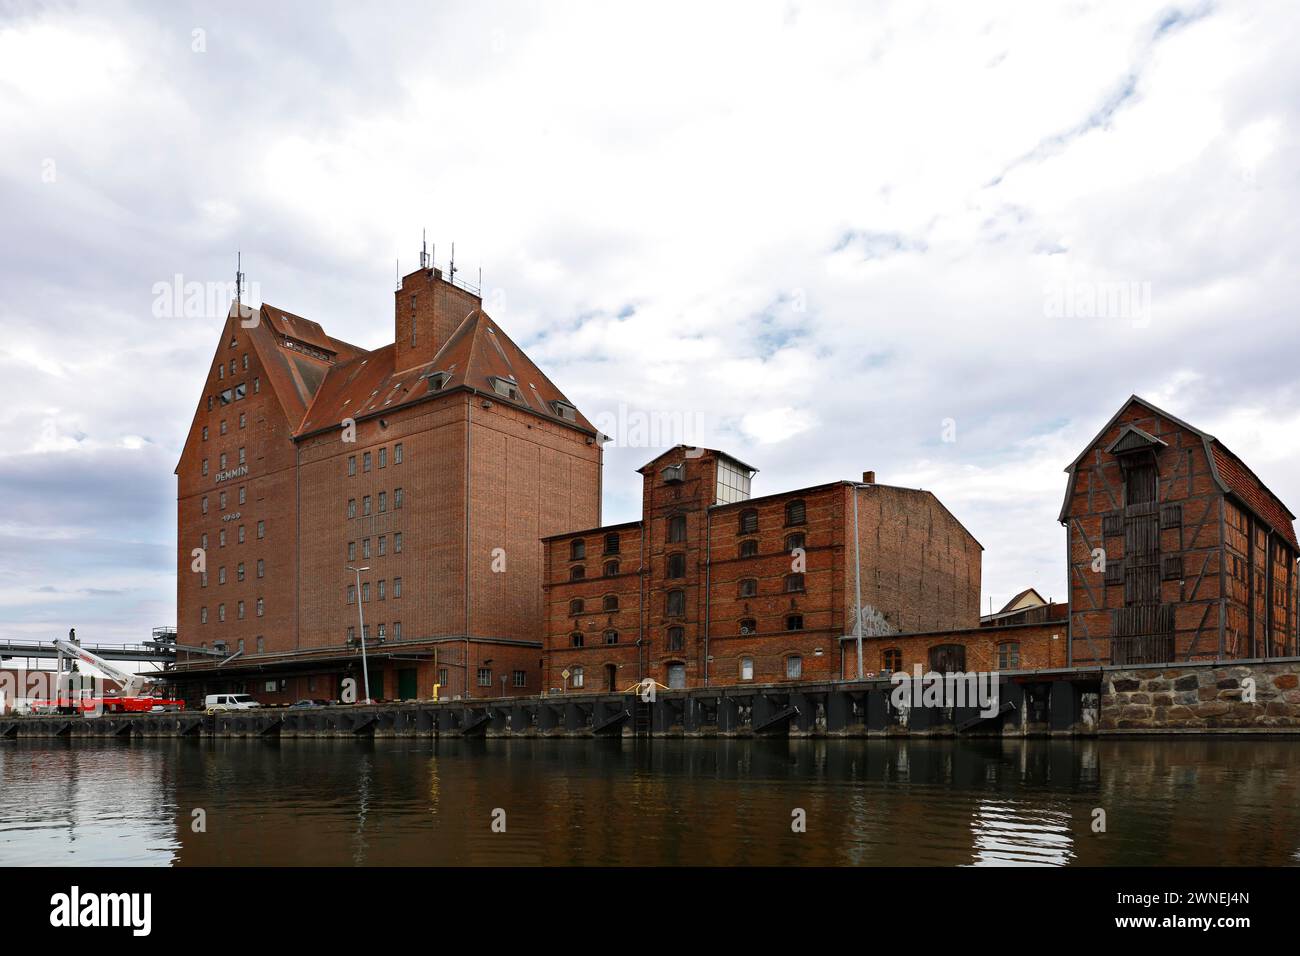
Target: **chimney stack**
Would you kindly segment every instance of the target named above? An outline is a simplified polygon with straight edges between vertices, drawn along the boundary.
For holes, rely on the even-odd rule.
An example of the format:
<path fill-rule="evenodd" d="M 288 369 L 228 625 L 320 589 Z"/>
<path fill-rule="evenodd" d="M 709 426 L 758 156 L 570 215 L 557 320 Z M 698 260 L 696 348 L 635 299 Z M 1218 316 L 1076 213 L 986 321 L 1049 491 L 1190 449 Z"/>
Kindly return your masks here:
<path fill-rule="evenodd" d="M 875 484 L 875 473 L 873 469 L 869 471 L 864 471 L 862 475 L 862 484 Z"/>

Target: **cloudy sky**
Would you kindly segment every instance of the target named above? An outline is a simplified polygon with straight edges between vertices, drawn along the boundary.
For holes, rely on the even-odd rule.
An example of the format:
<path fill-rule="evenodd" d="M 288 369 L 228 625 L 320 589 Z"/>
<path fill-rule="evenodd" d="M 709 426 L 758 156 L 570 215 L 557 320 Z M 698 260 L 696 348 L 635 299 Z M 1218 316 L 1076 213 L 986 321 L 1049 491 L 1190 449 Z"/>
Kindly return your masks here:
<path fill-rule="evenodd" d="M 175 465 L 225 313 L 158 316 L 157 283 L 229 281 L 237 250 L 260 298 L 321 322 L 331 334 L 370 348 L 391 341 L 394 270 L 414 268 L 425 227 L 443 265 L 454 240 L 462 276 L 482 277 L 488 310 L 590 417 L 615 425 L 606 460 L 606 520 L 637 517 L 638 476 L 656 441 L 716 445 L 757 466 L 756 495 L 876 471 L 879 481 L 933 489 L 983 543 L 985 605 L 1029 585 L 1064 596 L 1063 468 L 1134 391 L 1223 439 L 1293 508 L 1300 499 L 1300 393 L 1295 382 L 1298 143 L 1300 17 L 1284 3 L 746 3 L 382 5 L 351 4 L 4 4 L 0 9 L 0 494 L 0 638 L 47 638 L 75 624 L 84 639 L 135 641 L 174 618 Z"/>

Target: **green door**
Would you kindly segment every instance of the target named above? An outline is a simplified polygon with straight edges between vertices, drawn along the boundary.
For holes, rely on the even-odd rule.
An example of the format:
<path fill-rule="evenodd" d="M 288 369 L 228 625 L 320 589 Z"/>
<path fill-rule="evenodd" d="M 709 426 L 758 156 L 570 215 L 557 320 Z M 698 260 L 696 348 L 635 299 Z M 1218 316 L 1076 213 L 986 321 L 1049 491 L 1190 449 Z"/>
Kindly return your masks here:
<path fill-rule="evenodd" d="M 385 685 L 383 668 L 369 667 L 369 685 L 370 689 L 369 698 L 376 700 L 384 698 L 384 689 Z"/>
<path fill-rule="evenodd" d="M 403 668 L 398 670 L 398 698 L 402 700 L 412 700 L 417 698 L 417 668 Z"/>

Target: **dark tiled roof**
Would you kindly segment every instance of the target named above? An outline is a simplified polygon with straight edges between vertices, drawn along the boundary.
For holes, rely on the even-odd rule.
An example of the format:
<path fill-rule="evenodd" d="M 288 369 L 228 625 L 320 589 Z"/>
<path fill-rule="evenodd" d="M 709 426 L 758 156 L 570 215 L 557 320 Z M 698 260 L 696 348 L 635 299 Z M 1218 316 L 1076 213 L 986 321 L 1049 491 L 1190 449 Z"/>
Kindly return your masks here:
<path fill-rule="evenodd" d="M 1244 463 L 1218 441 L 1212 441 L 1210 445 L 1215 466 L 1222 481 L 1231 493 L 1242 501 L 1252 511 L 1269 525 L 1294 548 L 1300 550 L 1293 524 L 1293 516 L 1277 497 L 1271 493 Z"/>

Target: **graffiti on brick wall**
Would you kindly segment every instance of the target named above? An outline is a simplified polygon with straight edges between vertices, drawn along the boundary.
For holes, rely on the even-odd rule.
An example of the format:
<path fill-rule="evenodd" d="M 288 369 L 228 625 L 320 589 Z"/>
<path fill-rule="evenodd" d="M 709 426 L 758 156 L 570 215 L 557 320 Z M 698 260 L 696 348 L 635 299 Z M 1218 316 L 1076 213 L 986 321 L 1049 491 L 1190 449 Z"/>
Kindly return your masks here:
<path fill-rule="evenodd" d="M 898 628 L 891 624 L 883 613 L 870 605 L 863 605 L 860 610 L 863 637 L 885 636 L 900 633 Z M 853 623 L 850 619 L 850 632 L 852 632 Z"/>

